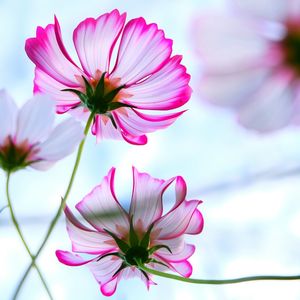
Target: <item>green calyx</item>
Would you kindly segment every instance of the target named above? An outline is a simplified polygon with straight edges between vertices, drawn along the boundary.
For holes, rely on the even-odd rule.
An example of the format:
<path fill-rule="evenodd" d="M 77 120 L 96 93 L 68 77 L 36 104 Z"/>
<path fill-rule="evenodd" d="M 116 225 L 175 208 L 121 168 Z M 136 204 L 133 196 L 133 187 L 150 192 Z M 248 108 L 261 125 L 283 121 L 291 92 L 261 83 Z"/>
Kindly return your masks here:
<path fill-rule="evenodd" d="M 151 259 L 151 255 L 158 250 L 162 248 L 167 249 L 171 254 L 172 252 L 168 246 L 164 245 L 156 245 L 149 248 L 150 242 L 150 237 L 152 229 L 154 224 L 150 225 L 146 233 L 140 239 L 134 228 L 132 218 L 131 216 L 128 242 L 124 241 L 118 237 L 113 233 L 106 229 L 105 230 L 114 240 L 118 246 L 121 252 L 115 252 L 106 254 L 100 257 L 99 257 L 98 261 L 108 256 L 116 256 L 122 259 L 123 263 L 114 275 L 115 275 L 123 269 L 127 267 L 134 266 L 138 267 L 147 263 L 157 263 L 166 266 L 165 264 L 152 258 Z M 144 271 L 140 269 L 145 276 L 149 279 L 147 275 Z"/>
<path fill-rule="evenodd" d="M 17 147 L 10 138 L 8 141 L 1 149 L 0 147 L 0 168 L 1 168 L 5 171 L 11 173 L 21 169 L 25 168 L 30 165 L 34 161 L 30 161 L 29 162 L 28 157 L 30 153 L 30 149 L 26 149 L 21 147 Z"/>
<path fill-rule="evenodd" d="M 299 73 L 300 73 L 300 59 L 298 53 L 299 55 L 300 47 L 300 31 L 290 31 L 283 40 L 282 43 L 281 41 L 285 54 L 285 59 L 286 63 L 290 65 L 292 67 Z"/>
<path fill-rule="evenodd" d="M 104 72 L 101 77 L 96 86 L 97 87 L 93 87 L 84 76 L 82 76 L 85 86 L 85 93 L 82 92 L 75 89 L 65 89 L 61 90 L 71 92 L 77 95 L 81 101 L 83 105 L 96 114 L 105 114 L 111 118 L 111 114 L 108 113 L 111 111 L 123 107 L 134 107 L 124 103 L 114 101 L 119 92 L 126 86 L 122 85 L 106 93 L 105 90 L 105 78 L 106 72 Z"/>

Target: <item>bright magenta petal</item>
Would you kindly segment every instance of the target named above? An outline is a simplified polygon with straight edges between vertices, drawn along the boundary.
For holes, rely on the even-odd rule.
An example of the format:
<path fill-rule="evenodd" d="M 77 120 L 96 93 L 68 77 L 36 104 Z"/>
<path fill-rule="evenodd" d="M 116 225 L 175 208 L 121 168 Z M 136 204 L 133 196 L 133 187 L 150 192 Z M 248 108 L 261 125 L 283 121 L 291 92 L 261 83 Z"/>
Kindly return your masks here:
<path fill-rule="evenodd" d="M 188 84 L 189 84 L 190 77 L 186 72 L 186 68 L 180 64 L 181 60 L 181 56 L 174 56 L 157 72 L 139 84 L 133 85 L 126 89 L 126 92 L 133 96 L 123 101 L 137 108 L 152 110 L 165 110 L 177 108 L 185 104 L 189 100 L 191 93 L 191 89 Z"/>
<path fill-rule="evenodd" d="M 193 214 L 189 224 L 186 230 L 185 229 L 185 234 L 198 234 L 202 232 L 204 225 L 204 221 L 203 217 L 201 213 L 198 209 L 196 209 Z"/>
<path fill-rule="evenodd" d="M 102 232 L 106 229 L 115 233 L 118 235 L 122 234 L 122 231 L 127 231 L 129 227 L 128 215 L 120 205 L 115 196 L 114 189 L 114 178 L 115 170 L 116 169 L 112 168 L 107 176 L 104 177 L 102 183 L 96 187 L 80 202 L 76 206 L 76 207 L 82 215 L 93 227 Z"/>
<path fill-rule="evenodd" d="M 114 10 L 110 13 L 102 14 L 98 19 L 89 18 L 80 23 L 74 31 L 73 38 L 77 53 L 81 62 L 82 67 L 89 76 L 95 78 L 99 77 L 99 72 L 108 72 L 112 52 L 115 44 L 123 28 L 125 22 L 126 14 L 120 15 L 119 10 Z"/>
<path fill-rule="evenodd" d="M 143 18 L 138 18 L 130 21 L 126 24 L 121 40 L 116 64 L 115 68 L 111 74 L 112 78 L 120 78 L 122 84 L 130 85 L 161 69 L 171 55 L 172 47 L 172 41 L 165 38 L 163 31 L 158 29 L 156 24 L 149 24 L 148 26 Z"/>
<path fill-rule="evenodd" d="M 56 255 L 59 261 L 64 264 L 70 266 L 79 266 L 84 265 L 92 261 L 92 259 L 88 260 L 84 260 L 83 258 L 78 255 L 67 251 L 57 250 L 56 253 Z"/>
<path fill-rule="evenodd" d="M 71 60 L 64 47 L 62 42 L 60 29 L 58 21 L 55 18 L 55 24 L 49 24 L 44 30 L 41 26 L 37 28 L 36 37 L 27 39 L 25 47 L 25 50 L 30 59 L 35 63 L 37 67 L 61 83 L 70 87 L 78 87 L 78 81 L 76 77 L 77 75 L 80 79 L 83 73 Z"/>

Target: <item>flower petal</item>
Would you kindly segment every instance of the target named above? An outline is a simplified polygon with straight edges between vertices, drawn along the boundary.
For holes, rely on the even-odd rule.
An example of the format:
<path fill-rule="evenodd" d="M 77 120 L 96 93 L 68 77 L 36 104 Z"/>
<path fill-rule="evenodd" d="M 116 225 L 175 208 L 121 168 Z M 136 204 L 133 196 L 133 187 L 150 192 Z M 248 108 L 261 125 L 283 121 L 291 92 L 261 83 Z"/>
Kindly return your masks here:
<path fill-rule="evenodd" d="M 138 226 L 139 223 L 143 226 L 142 230 L 147 231 L 148 227 L 156 220 L 162 215 L 162 197 L 164 192 L 169 185 L 173 182 L 175 178 L 173 178 L 167 181 L 158 179 L 153 177 L 146 173 L 139 173 L 133 166 L 133 186 L 131 202 L 130 209 L 130 215 L 133 216 L 133 222 L 134 226 Z"/>
<path fill-rule="evenodd" d="M 79 57 L 82 66 L 85 71 L 90 77 L 97 78 L 97 73 L 108 71 L 111 57 L 114 46 L 123 28 L 126 17 L 125 13 L 121 15 L 118 10 L 112 10 L 114 11 L 101 15 L 98 19 L 89 18 L 80 23 L 74 31 L 73 38 L 77 53 Z"/>
<path fill-rule="evenodd" d="M 242 107 L 239 113 L 239 121 L 243 126 L 262 132 L 268 132 L 279 129 L 287 125 L 290 121 L 292 117 L 294 109 L 293 96 L 292 88 L 289 86 L 292 76 L 291 74 L 280 73 L 274 75 L 263 85 L 246 105 Z"/>
<path fill-rule="evenodd" d="M 79 222 L 75 217 L 68 207 L 66 207 L 65 210 L 67 229 L 70 239 L 72 243 L 72 251 L 85 253 L 92 254 L 102 254 L 110 252 L 116 248 L 115 244 L 113 240 L 109 235 L 105 233 L 92 230 L 88 228 Z"/>
<path fill-rule="evenodd" d="M 67 88 L 69 87 L 59 82 L 49 75 L 38 68 L 35 69 L 34 88 L 34 93 L 40 93 L 47 94 L 53 97 L 56 101 L 57 106 L 70 106 L 70 108 L 75 106 L 79 104 L 81 102 L 78 98 L 74 93 L 63 91 L 62 90 Z M 80 88 L 77 89 L 81 90 Z"/>
<path fill-rule="evenodd" d="M 252 16 L 256 17 L 256 16 L 271 20 L 277 21 L 284 20 L 287 15 L 289 6 L 288 2 L 292 3 L 294 1 L 284 0 L 276 0 L 276 2 L 273 1 L 275 0 L 263 0 L 265 1 L 257 0 L 233 0 L 233 1 L 237 6 L 243 12 Z"/>
<path fill-rule="evenodd" d="M 172 41 L 165 38 L 163 31 L 158 29 L 156 24 L 149 24 L 148 26 L 143 18 L 139 18 L 129 21 L 125 27 L 122 36 L 118 53 L 116 65 L 111 75 L 112 78 L 121 78 L 121 84 L 130 85 L 139 81 L 147 76 L 156 72 L 162 68 L 171 55 L 172 47 Z"/>
<path fill-rule="evenodd" d="M 122 263 L 122 260 L 116 257 L 109 256 L 111 257 L 103 257 L 105 258 L 99 260 L 95 260 L 89 264 L 88 265 L 88 266 L 90 270 L 93 274 L 95 278 L 100 285 L 100 289 L 103 294 L 107 296 L 111 295 L 115 292 L 116 288 L 118 282 L 120 277 L 120 273 L 117 275 L 113 276 L 116 271 L 118 270 Z"/>
<path fill-rule="evenodd" d="M 145 133 L 149 133 L 161 129 L 168 127 L 176 121 L 178 117 L 184 113 L 184 111 L 169 114 L 161 115 L 151 115 L 142 113 L 134 109 L 123 109 L 123 112 L 119 109 L 114 112 L 114 116 L 118 126 L 122 129 L 121 130 L 127 134 L 134 136 L 141 136 Z"/>
<path fill-rule="evenodd" d="M 113 232 L 119 236 L 124 232 L 128 233 L 129 223 L 127 214 L 121 206 L 116 198 L 114 191 L 114 180 L 115 168 L 112 168 L 109 172 L 107 176 L 104 177 L 102 183 L 96 187 L 80 202 L 75 206 L 78 210 L 87 221 L 96 229 L 101 232 L 105 229 Z"/>
<path fill-rule="evenodd" d="M 185 234 L 198 234 L 202 232 L 204 225 L 204 221 L 203 217 L 201 213 L 198 209 L 196 209 L 193 214 L 189 224 L 186 230 L 185 229 Z"/>
<path fill-rule="evenodd" d="M 203 62 L 205 71 L 209 73 L 220 73 L 233 71 L 268 63 L 268 59 L 265 61 L 265 55 L 269 45 L 267 40 L 260 34 L 258 29 L 255 24 L 249 20 L 229 15 L 213 15 L 208 14 L 199 17 L 195 22 L 193 28 L 195 44 L 195 49 Z"/>
<path fill-rule="evenodd" d="M 40 150 L 37 156 L 44 160 L 53 161 L 57 161 L 72 153 L 76 147 L 84 137 L 83 129 L 80 123 L 72 118 L 69 118 L 55 127 L 48 138 L 39 146 Z"/>
<path fill-rule="evenodd" d="M 133 85 L 126 89 L 126 93 L 133 95 L 127 100 L 122 101 L 137 108 L 143 109 L 164 110 L 173 109 L 182 106 L 189 100 L 191 93 L 191 89 L 188 84 L 191 76 L 186 73 L 186 68 L 180 64 L 182 57 L 180 56 L 174 56 L 158 71 L 148 78 L 140 83 L 135 85 Z"/>
<path fill-rule="evenodd" d="M 201 80 L 199 84 L 199 89 L 201 97 L 209 101 L 214 104 L 222 106 L 238 107 L 243 105 L 247 102 L 249 98 L 257 89 L 261 87 L 269 74 L 270 70 L 267 68 L 245 68 L 244 70 L 226 74 L 206 74 Z"/>
<path fill-rule="evenodd" d="M 165 240 L 174 238 L 184 234 L 186 229 L 187 229 L 193 214 L 197 207 L 201 202 L 197 200 L 193 200 L 189 201 L 183 201 L 179 206 L 172 210 L 161 218 L 156 222 L 153 228 L 153 234 L 157 234 L 158 231 L 158 235 L 157 239 Z"/>
<path fill-rule="evenodd" d="M 40 69 L 54 79 L 67 86 L 76 88 L 80 85 L 76 77 L 81 78 L 83 73 L 70 58 L 65 49 L 62 41 L 60 27 L 57 19 L 55 17 L 55 24 L 49 24 L 44 30 L 42 27 L 38 27 L 36 33 L 36 37 L 27 39 L 26 41 L 25 50 L 28 56 L 36 65 Z"/>
<path fill-rule="evenodd" d="M 4 90 L 2 90 L 4 89 L 0 90 L 0 129 L 1 127 L 0 134 L 0 146 L 4 141 L 8 136 L 14 137 L 12 136 L 15 134 L 16 128 L 16 122 L 18 110 L 16 104 L 9 94 Z"/>
<path fill-rule="evenodd" d="M 21 143 L 26 140 L 31 144 L 34 144 L 46 138 L 52 128 L 54 122 L 55 114 L 55 103 L 53 99 L 48 96 L 39 94 L 35 96 L 24 104 L 19 113 L 17 123 L 16 142 Z"/>
<path fill-rule="evenodd" d="M 195 246 L 193 245 L 184 243 L 184 245 L 182 249 L 180 251 L 176 252 L 169 253 L 166 249 L 162 248 L 155 252 L 155 256 L 157 256 L 161 258 L 169 263 L 176 262 L 180 262 L 186 260 L 192 256 L 194 254 L 195 250 Z"/>
<path fill-rule="evenodd" d="M 180 274 L 181 276 L 186 277 L 190 277 L 192 273 L 193 269 L 191 263 L 186 260 L 178 263 L 175 263 L 173 262 L 169 264 L 172 266 L 173 270 Z"/>
<path fill-rule="evenodd" d="M 67 251 L 57 250 L 55 253 L 59 261 L 64 264 L 70 266 L 80 266 L 88 263 L 92 261 L 93 259 L 88 260 L 84 260 L 83 258 L 78 255 Z"/>

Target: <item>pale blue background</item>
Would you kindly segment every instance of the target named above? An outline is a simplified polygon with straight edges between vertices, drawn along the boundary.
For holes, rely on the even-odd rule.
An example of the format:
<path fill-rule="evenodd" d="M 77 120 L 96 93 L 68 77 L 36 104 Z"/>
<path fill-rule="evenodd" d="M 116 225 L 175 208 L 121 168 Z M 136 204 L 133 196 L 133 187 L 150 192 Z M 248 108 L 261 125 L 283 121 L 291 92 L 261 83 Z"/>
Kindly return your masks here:
<path fill-rule="evenodd" d="M 24 52 L 25 39 L 34 35 L 37 25 L 45 26 L 52 21 L 54 13 L 59 18 L 67 47 L 72 54 L 71 34 L 78 22 L 87 17 L 95 17 L 114 8 L 128 12 L 128 19 L 142 16 L 149 22 L 156 22 L 174 42 L 174 54 L 184 54 L 184 62 L 193 78 L 191 83 L 195 93 L 187 106 L 189 110 L 171 128 L 149 135 L 149 144 L 140 148 L 121 142 L 106 141 L 97 145 L 91 136 L 88 140 L 79 171 L 69 202 L 71 208 L 102 179 L 112 165 L 117 167 L 117 190 L 123 202 L 128 205 L 131 183 L 131 165 L 154 176 L 166 179 L 181 174 L 188 182 L 189 198 L 204 199 L 201 208 L 205 218 L 205 229 L 201 235 L 189 239 L 197 245 L 197 250 L 191 261 L 194 267 L 194 277 L 207 278 L 220 278 L 264 274 L 300 274 L 300 179 L 297 173 L 290 176 L 275 176 L 300 165 L 300 129 L 289 128 L 267 136 L 261 136 L 239 128 L 230 112 L 204 104 L 197 95 L 197 85 L 200 74 L 200 62 L 193 52 L 191 41 L 196 28 L 191 28 L 191 22 L 198 12 L 208 8 L 220 9 L 223 5 L 222 1 L 171 0 L 167 1 L 136 1 L 96 0 L 84 1 L 0 0 L 0 87 L 6 87 L 20 104 L 32 95 L 33 66 Z M 20 172 L 12 177 L 12 196 L 14 205 L 27 239 L 33 250 L 37 248 L 66 188 L 74 159 L 74 154 L 45 173 L 29 170 Z M 295 300 L 300 299 L 300 282 L 258 282 L 227 286 L 196 286 L 155 278 L 158 284 L 148 292 L 140 280 L 122 281 L 112 299 L 151 299 L 256 300 Z M 54 253 L 55 249 L 70 249 L 70 243 L 62 220 L 54 232 L 46 249 L 39 259 L 39 264 L 46 276 L 53 293 L 58 300 L 81 299 L 105 299 L 100 293 L 96 282 L 86 268 L 70 268 L 58 263 Z M 29 261 L 9 219 L 8 209 L 0 215 L 0 300 L 10 299 L 14 288 Z M 20 299 L 39 300 L 48 299 L 34 270 L 25 284 Z M 4 195 L 4 174 L 0 172 L 0 208 L 6 203 Z"/>

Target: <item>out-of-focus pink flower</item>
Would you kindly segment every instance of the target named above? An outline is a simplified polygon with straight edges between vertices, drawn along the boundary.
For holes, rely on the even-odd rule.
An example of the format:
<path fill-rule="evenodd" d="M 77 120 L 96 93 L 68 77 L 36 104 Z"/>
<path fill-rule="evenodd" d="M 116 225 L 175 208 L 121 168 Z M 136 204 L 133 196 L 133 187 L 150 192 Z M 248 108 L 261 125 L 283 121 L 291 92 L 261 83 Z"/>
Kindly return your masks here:
<path fill-rule="evenodd" d="M 178 55 L 171 57 L 172 47 L 172 41 L 165 38 L 163 31 L 158 29 L 157 24 L 147 24 L 143 18 L 132 19 L 125 25 L 126 13 L 121 15 L 117 9 L 111 12 L 104 14 L 96 19 L 89 18 L 80 23 L 74 31 L 73 36 L 74 45 L 81 64 L 81 68 L 71 59 L 64 46 L 58 21 L 55 17 L 55 24 L 50 24 L 44 29 L 38 26 L 35 38 L 27 39 L 25 48 L 29 58 L 36 64 L 34 84 L 34 91 L 51 94 L 57 101 L 57 113 L 63 113 L 68 111 L 83 119 L 87 119 L 91 111 L 96 113 L 92 130 L 93 134 L 97 136 L 97 140 L 104 138 L 123 139 L 133 144 L 147 144 L 147 138 L 145 134 L 169 126 L 184 112 L 174 112 L 166 114 L 147 114 L 139 110 L 156 111 L 166 111 L 180 107 L 189 100 L 191 92 L 189 85 L 190 76 L 186 72 L 186 68 L 180 64 L 182 57 Z"/>
<path fill-rule="evenodd" d="M 196 49 L 203 63 L 204 75 L 199 87 L 203 98 L 219 105 L 233 108 L 237 112 L 239 122 L 246 127 L 262 132 L 268 132 L 282 128 L 290 124 L 299 124 L 300 116 L 300 0 L 234 0 L 232 6 L 234 13 L 230 14 L 207 15 L 199 17 L 194 24 L 193 30 Z"/>
<path fill-rule="evenodd" d="M 4 90 L 0 90 L 0 167 L 6 171 L 12 172 L 29 166 L 33 168 L 43 170 L 48 168 L 57 161 L 70 154 L 83 138 L 83 129 L 80 123 L 71 118 L 54 127 L 55 109 L 55 101 L 44 95 L 37 95 L 24 104 L 22 108 L 18 109 L 14 101 Z"/>
<path fill-rule="evenodd" d="M 139 269 L 138 264 L 140 263 L 152 268 L 162 270 L 172 270 L 186 277 L 190 276 L 193 268 L 187 259 L 195 252 L 195 246 L 184 242 L 184 234 L 199 234 L 203 228 L 203 218 L 197 207 L 201 202 L 197 200 L 186 201 L 186 184 L 182 177 L 178 176 L 166 181 L 154 178 L 145 173 L 140 173 L 133 167 L 133 189 L 129 213 L 125 211 L 116 198 L 114 190 L 114 179 L 115 169 L 112 168 L 101 184 L 94 188 L 76 207 L 85 220 L 90 224 L 92 228 L 86 226 L 76 219 L 67 206 L 65 212 L 69 236 L 72 242 L 72 252 L 94 255 L 90 259 L 65 251 L 57 250 L 56 254 L 60 262 L 70 266 L 87 265 L 100 285 L 101 292 L 108 297 L 115 292 L 117 285 L 121 278 L 140 277 L 145 283 L 148 288 L 153 282 L 150 275 Z M 163 214 L 163 205 L 162 198 L 165 191 L 174 180 L 176 195 L 174 206 L 167 212 Z"/>

